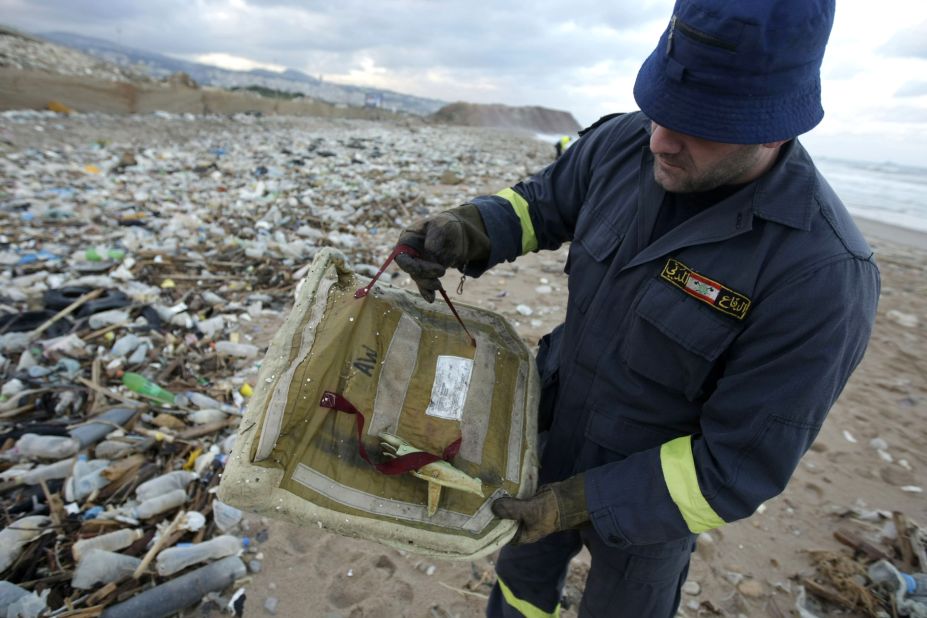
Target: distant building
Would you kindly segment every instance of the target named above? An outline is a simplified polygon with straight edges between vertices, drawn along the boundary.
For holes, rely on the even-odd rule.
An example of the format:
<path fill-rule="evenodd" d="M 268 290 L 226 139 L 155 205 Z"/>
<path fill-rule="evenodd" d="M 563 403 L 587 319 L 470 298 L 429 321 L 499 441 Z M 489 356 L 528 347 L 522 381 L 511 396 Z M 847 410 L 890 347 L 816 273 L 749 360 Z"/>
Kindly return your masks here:
<path fill-rule="evenodd" d="M 366 93 L 365 97 L 364 106 L 371 108 L 381 108 L 383 101 L 383 97 L 381 93 Z"/>

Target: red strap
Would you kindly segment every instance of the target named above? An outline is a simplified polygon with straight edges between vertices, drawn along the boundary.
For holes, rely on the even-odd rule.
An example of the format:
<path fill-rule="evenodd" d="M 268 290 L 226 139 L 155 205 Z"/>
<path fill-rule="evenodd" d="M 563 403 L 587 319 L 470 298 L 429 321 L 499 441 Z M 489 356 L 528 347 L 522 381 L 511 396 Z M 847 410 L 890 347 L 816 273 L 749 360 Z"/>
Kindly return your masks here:
<path fill-rule="evenodd" d="M 365 286 L 356 290 L 354 298 L 363 298 L 368 294 L 370 290 L 392 261 L 400 254 L 406 254 L 412 257 L 419 257 L 420 253 L 414 248 L 408 245 L 398 244 L 395 247 L 381 267 L 369 283 Z M 442 286 L 438 290 L 455 317 L 466 333 L 470 340 L 472 346 L 476 347 L 476 341 L 467 328 Z"/>
<path fill-rule="evenodd" d="M 338 411 L 355 415 L 358 447 L 359 455 L 379 472 L 386 475 L 398 475 L 411 471 L 440 460 L 449 461 L 457 455 L 461 447 L 462 437 L 460 437 L 445 448 L 442 457 L 431 453 L 423 452 L 410 453 L 379 464 L 373 463 L 369 457 L 363 443 L 363 429 L 365 422 L 364 415 L 359 411 L 346 399 L 339 395 L 326 390 L 320 402 L 320 406 Z"/>

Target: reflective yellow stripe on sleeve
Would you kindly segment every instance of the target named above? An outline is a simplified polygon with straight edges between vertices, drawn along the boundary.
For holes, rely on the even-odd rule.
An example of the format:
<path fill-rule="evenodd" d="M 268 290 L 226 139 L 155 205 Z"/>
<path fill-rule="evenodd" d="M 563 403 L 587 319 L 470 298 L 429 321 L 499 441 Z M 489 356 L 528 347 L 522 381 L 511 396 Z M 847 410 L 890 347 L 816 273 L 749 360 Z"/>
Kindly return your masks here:
<path fill-rule="evenodd" d="M 506 604 L 520 612 L 526 618 L 560 618 L 560 604 L 558 603 L 553 612 L 545 612 L 529 602 L 517 598 L 500 577 L 497 580 L 505 600 Z"/>
<path fill-rule="evenodd" d="M 725 522 L 712 508 L 705 498 L 699 487 L 691 445 L 691 436 L 684 436 L 663 444 L 660 453 L 661 465 L 666 485 L 672 499 L 679 509 L 690 531 L 694 533 L 699 533 L 722 526 Z"/>
<path fill-rule="evenodd" d="M 536 251 L 538 247 L 537 237 L 529 213 L 529 206 L 526 200 L 511 188 L 507 188 L 495 194 L 507 200 L 511 205 L 521 224 L 522 236 L 521 256 L 533 251 Z"/>

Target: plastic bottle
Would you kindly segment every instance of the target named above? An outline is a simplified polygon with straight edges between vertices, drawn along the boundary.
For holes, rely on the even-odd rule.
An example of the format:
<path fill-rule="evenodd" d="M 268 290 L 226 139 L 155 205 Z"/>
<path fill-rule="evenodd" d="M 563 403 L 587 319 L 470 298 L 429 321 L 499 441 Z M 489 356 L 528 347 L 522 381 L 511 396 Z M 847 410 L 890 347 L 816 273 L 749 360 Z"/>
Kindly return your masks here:
<path fill-rule="evenodd" d="M 138 519 L 147 519 L 164 512 L 183 505 L 187 499 L 187 493 L 182 489 L 176 489 L 165 494 L 156 496 L 144 501 L 133 509 L 133 516 Z"/>
<path fill-rule="evenodd" d="M 78 441 L 70 437 L 50 436 L 27 433 L 20 437 L 16 444 L 17 452 L 24 458 L 37 458 L 58 460 L 72 456 L 78 452 L 80 445 Z"/>
<path fill-rule="evenodd" d="M 110 350 L 111 357 L 123 357 L 130 354 L 142 344 L 143 340 L 136 335 L 130 333 L 116 340 L 111 349 Z"/>
<path fill-rule="evenodd" d="M 104 611 L 100 618 L 146 618 L 170 616 L 189 606 L 198 602 L 210 592 L 221 590 L 246 575 L 246 567 L 237 556 L 229 556 L 144 591 L 121 603 L 109 606 Z M 153 613 L 152 608 L 157 608 Z"/>
<path fill-rule="evenodd" d="M 125 256 L 125 251 L 120 249 L 106 249 L 94 247 L 86 249 L 84 256 L 87 261 L 96 262 L 103 261 L 104 259 L 111 260 L 122 260 Z"/>
<path fill-rule="evenodd" d="M 154 438 L 147 437 L 141 438 L 132 436 L 123 438 L 119 440 L 106 440 L 97 444 L 94 450 L 95 454 L 101 458 L 107 458 L 112 460 L 122 458 L 136 451 L 144 451 L 154 442 Z"/>
<path fill-rule="evenodd" d="M 141 395 L 162 403 L 173 405 L 175 402 L 175 397 L 174 393 L 167 391 L 145 377 L 139 374 L 131 372 L 126 372 L 122 378 L 122 383 L 131 390 Z"/>
<path fill-rule="evenodd" d="M 22 474 L 19 478 L 20 482 L 29 485 L 35 485 L 42 481 L 66 478 L 71 472 L 75 459 L 73 458 L 67 458 L 52 464 L 40 465 Z"/>
<path fill-rule="evenodd" d="M 105 487 L 111 481 L 102 475 L 103 470 L 110 464 L 109 460 L 102 459 L 88 460 L 85 455 L 80 455 L 64 488 L 64 497 L 67 502 L 81 501 L 96 490 Z"/>
<path fill-rule="evenodd" d="M 201 409 L 190 413 L 187 417 L 191 422 L 198 425 L 202 425 L 225 420 L 228 416 L 226 413 L 218 409 Z"/>
<path fill-rule="evenodd" d="M 179 404 L 181 399 L 186 403 L 201 409 L 217 409 L 229 414 L 240 414 L 240 410 L 235 406 L 223 403 L 206 395 L 193 391 L 186 391 L 176 397 Z"/>
<path fill-rule="evenodd" d="M 3 616 L 19 618 L 37 618 L 46 615 L 47 605 L 47 598 L 50 592 L 50 589 L 45 589 L 41 594 L 34 592 L 22 596 L 11 603 L 6 608 L 6 612 Z"/>
<path fill-rule="evenodd" d="M 51 522 L 50 518 L 45 516 L 27 516 L 14 521 L 11 525 L 0 531 L 0 573 L 6 570 L 20 555 L 24 546 L 40 535 Z"/>
<path fill-rule="evenodd" d="M 132 575 L 141 562 L 141 559 L 100 549 L 90 549 L 78 564 L 73 575 L 71 585 L 75 588 L 85 590 L 93 588 L 100 584 L 115 582 Z"/>
<path fill-rule="evenodd" d="M 178 489 L 183 490 L 198 476 L 195 473 L 181 470 L 164 474 L 139 485 L 136 489 L 136 496 L 138 500 L 145 501 L 155 497 Z"/>
<path fill-rule="evenodd" d="M 231 535 L 221 535 L 203 543 L 182 545 L 163 550 L 157 557 L 156 564 L 158 574 L 162 576 L 171 575 L 192 565 L 209 560 L 217 559 L 236 554 L 242 549 L 241 540 Z"/>
<path fill-rule="evenodd" d="M 88 323 L 91 328 L 97 329 L 112 325 L 129 322 L 130 318 L 128 311 L 119 309 L 113 309 L 92 314 L 88 319 Z"/>
<path fill-rule="evenodd" d="M 244 343 L 235 343 L 228 341 L 221 341 L 216 343 L 216 352 L 221 356 L 232 356 L 245 359 L 257 357 L 259 349 L 256 346 Z"/>
<path fill-rule="evenodd" d="M 0 581 L 0 616 L 6 616 L 8 606 L 31 593 L 11 582 L 5 581 Z"/>
<path fill-rule="evenodd" d="M 223 532 L 227 532 L 237 526 L 241 520 L 243 515 L 242 511 L 219 500 L 215 499 L 213 502 L 213 519 L 218 529 Z"/>
<path fill-rule="evenodd" d="M 891 563 L 884 559 L 871 564 L 868 568 L 868 574 L 873 583 L 887 588 L 892 594 L 893 604 L 898 610 L 898 614 L 908 616 L 922 616 L 927 615 L 927 573 L 916 573 L 910 574 L 899 570 Z"/>
<path fill-rule="evenodd" d="M 114 430 L 114 425 L 122 426 L 126 423 L 136 414 L 137 410 L 130 408 L 113 408 L 93 418 L 93 421 L 79 426 L 70 431 L 71 437 L 79 441 L 81 449 L 94 445 Z M 97 457 L 106 458 L 102 454 L 97 453 Z"/>
<path fill-rule="evenodd" d="M 94 549 L 99 549 L 107 551 L 115 551 L 127 547 L 143 536 L 142 530 L 125 528 L 90 538 L 80 540 L 72 545 L 72 554 L 75 560 L 79 562 L 82 558 L 82 556 L 87 554 Z"/>

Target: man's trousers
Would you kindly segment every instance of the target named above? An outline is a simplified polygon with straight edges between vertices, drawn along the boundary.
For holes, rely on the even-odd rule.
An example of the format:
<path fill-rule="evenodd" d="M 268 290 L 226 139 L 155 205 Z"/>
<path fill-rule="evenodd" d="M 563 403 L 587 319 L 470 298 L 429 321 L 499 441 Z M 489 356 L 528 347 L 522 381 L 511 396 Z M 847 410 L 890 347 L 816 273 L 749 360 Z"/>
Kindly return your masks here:
<path fill-rule="evenodd" d="M 559 616 L 561 595 L 570 560 L 586 545 L 591 555 L 591 566 L 581 602 L 579 614 L 581 618 L 673 618 L 679 604 L 681 587 L 685 580 L 694 543 L 694 536 L 666 543 L 619 549 L 606 545 L 590 525 L 582 529 L 555 533 L 532 544 L 503 547 L 496 566 L 497 582 L 492 591 L 487 610 L 488 618 L 549 618 Z"/>

